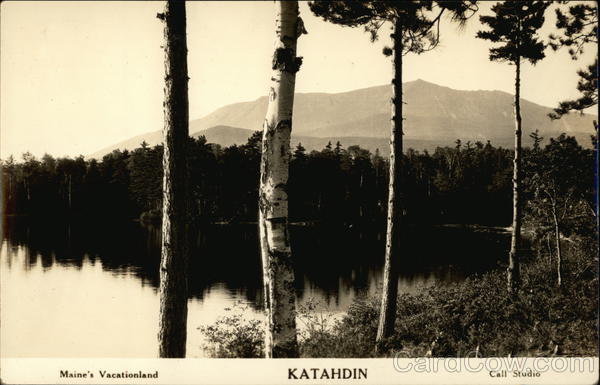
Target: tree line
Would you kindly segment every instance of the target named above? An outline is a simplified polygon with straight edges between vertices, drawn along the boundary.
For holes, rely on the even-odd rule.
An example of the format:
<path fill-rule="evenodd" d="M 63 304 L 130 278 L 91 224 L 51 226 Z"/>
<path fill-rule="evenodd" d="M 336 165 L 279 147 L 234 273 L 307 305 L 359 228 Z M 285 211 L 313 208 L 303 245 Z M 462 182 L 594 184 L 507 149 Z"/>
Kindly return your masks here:
<path fill-rule="evenodd" d="M 134 150 L 116 150 L 104 156 L 102 160 L 78 158 L 56 158 L 45 154 L 40 160 L 26 152 L 18 162 L 12 157 L 2 161 L 3 208 L 6 214 L 51 218 L 77 216 L 108 220 L 140 218 L 151 221 L 161 218 L 163 144 L 150 147 L 144 143 Z M 453 146 L 438 147 L 432 153 L 409 148 L 403 155 L 404 179 L 405 221 L 415 224 L 431 224 L 446 223 L 504 226 L 510 224 L 512 158 L 513 151 L 487 143 L 456 140 Z M 322 150 L 307 152 L 300 143 L 292 153 L 290 163 L 290 221 L 295 222 L 327 222 L 354 226 L 380 224 L 386 215 L 389 160 L 356 145 L 345 147 L 338 142 L 327 144 Z M 198 223 L 215 223 L 256 222 L 258 217 L 258 185 L 261 133 L 257 131 L 245 144 L 225 147 L 208 143 L 204 137 L 190 138 L 188 144 L 188 160 L 193 211 Z M 541 138 L 539 132 L 533 132 L 534 146 L 524 149 L 524 176 L 527 214 L 532 214 L 536 196 L 543 199 L 546 193 L 540 193 L 538 184 L 552 180 L 563 186 L 555 194 L 569 188 L 577 190 L 590 211 L 594 203 L 593 192 L 594 150 L 581 146 L 575 138 L 564 135 L 550 140 L 548 146 L 540 147 Z M 559 178 L 553 175 L 560 172 L 564 176 Z"/>
<path fill-rule="evenodd" d="M 5 213 L 12 215 L 47 216 L 53 217 L 92 216 L 97 219 L 160 219 L 162 203 L 162 180 L 163 144 L 151 147 L 143 143 L 134 150 L 116 150 L 104 156 L 102 160 L 75 158 L 55 158 L 47 154 L 40 159 L 25 153 L 19 162 L 10 157 L 2 162 Z M 511 201 L 510 181 L 512 150 L 480 142 L 470 143 L 457 140 L 453 146 L 438 147 L 432 152 L 409 149 L 403 155 L 404 199 L 407 203 L 404 216 L 408 222 L 429 224 L 442 223 L 482 224 L 505 226 L 511 221 L 507 212 Z M 291 154 L 289 190 L 290 200 L 290 220 L 294 222 L 320 221 L 353 225 L 380 223 L 386 214 L 389 160 L 356 145 L 345 147 L 338 142 L 326 144 L 322 150 L 307 152 L 300 143 Z M 245 144 L 225 147 L 209 143 L 202 136 L 188 141 L 189 188 L 192 198 L 193 216 L 200 223 L 223 222 L 256 222 L 258 218 L 258 191 L 261 133 L 257 131 Z"/>

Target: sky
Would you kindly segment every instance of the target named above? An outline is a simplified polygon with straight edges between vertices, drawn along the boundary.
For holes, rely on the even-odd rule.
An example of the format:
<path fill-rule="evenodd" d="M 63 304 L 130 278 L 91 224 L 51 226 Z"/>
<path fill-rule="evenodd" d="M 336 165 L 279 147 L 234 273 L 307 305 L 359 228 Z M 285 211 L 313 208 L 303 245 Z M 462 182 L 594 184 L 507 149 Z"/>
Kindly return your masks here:
<path fill-rule="evenodd" d="M 0 5 L 0 158 L 5 159 L 11 154 L 18 158 L 27 150 L 39 158 L 45 153 L 57 156 L 85 155 L 139 134 L 163 129 L 163 25 L 155 16 L 165 6 L 163 1 L 117 2 L 4 1 Z M 187 3 L 187 23 L 190 119 L 200 118 L 225 105 L 237 102 L 254 100 L 268 92 L 274 35 L 273 1 L 240 2 L 194 1 Z M 390 83 L 392 75 L 391 60 L 381 54 L 383 47 L 390 44 L 387 32 L 374 44 L 361 27 L 351 28 L 330 24 L 312 15 L 305 2 L 300 2 L 300 12 L 308 32 L 298 40 L 298 55 L 305 58 L 297 75 L 296 92 L 340 92 Z M 441 42 L 436 50 L 419 55 L 409 54 L 404 59 L 403 73 L 404 81 L 420 79 L 459 90 L 500 90 L 514 94 L 514 66 L 488 61 L 489 42 L 473 37 L 481 25 L 476 16 L 461 30 L 444 18 L 441 28 Z M 522 67 L 522 97 L 538 104 L 553 107 L 561 100 L 576 97 L 577 70 L 591 63 L 598 51 L 591 46 L 579 61 L 572 61 L 566 51 L 546 51 L 547 58 L 534 66 L 527 64 Z M 545 38 L 550 32 L 554 23 L 553 13 L 548 13 L 546 24 L 540 35 Z M 480 14 L 489 14 L 490 3 L 481 3 Z"/>

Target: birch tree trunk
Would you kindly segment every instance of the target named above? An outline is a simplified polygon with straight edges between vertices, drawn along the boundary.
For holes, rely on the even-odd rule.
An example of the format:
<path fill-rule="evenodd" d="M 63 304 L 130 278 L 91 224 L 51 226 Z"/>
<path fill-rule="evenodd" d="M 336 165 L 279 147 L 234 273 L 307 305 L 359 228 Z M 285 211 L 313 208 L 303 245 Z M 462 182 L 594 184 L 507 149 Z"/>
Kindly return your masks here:
<path fill-rule="evenodd" d="M 275 6 L 275 24 L 276 30 L 268 108 L 263 127 L 262 153 L 260 173 L 259 212 L 259 227 L 265 300 L 266 325 L 265 342 L 265 358 L 298 357 L 297 341 L 294 274 L 288 227 L 288 204 L 287 185 L 289 172 L 290 150 L 290 142 L 295 83 L 295 75 L 301 64 L 301 58 L 296 57 L 296 48 L 297 38 L 305 32 L 302 21 L 298 15 L 298 1 L 276 1 Z"/>
<path fill-rule="evenodd" d="M 163 165 L 164 173 L 163 181 L 162 234 L 162 245 L 160 269 L 160 290 L 159 353 L 160 358 L 184 358 L 186 351 L 187 319 L 187 276 L 188 240 L 188 188 L 186 158 L 186 150 L 188 138 L 188 86 L 185 1 L 167 0 L 164 14 L 156 15 L 164 21 L 165 52 L 164 125 L 163 133 L 164 145 Z"/>
<path fill-rule="evenodd" d="M 555 230 L 556 251 L 557 253 L 557 286 L 561 287 L 562 283 L 562 258 L 561 253 L 560 234 L 560 230 L 559 223 L 556 211 L 555 203 L 553 201 L 552 207 L 552 211 Z"/>
<path fill-rule="evenodd" d="M 519 285 L 520 281 L 519 250 L 521 242 L 521 226 L 522 218 L 520 197 L 521 183 L 521 130 L 520 95 L 520 57 L 515 62 L 516 69 L 515 76 L 515 96 L 514 101 L 515 123 L 515 139 L 513 177 L 513 217 L 511 241 L 511 247 L 509 255 L 509 265 L 507 269 L 507 273 L 508 289 L 509 293 L 515 293 Z"/>
<path fill-rule="evenodd" d="M 402 84 L 402 24 L 397 20 L 394 26 L 394 31 L 392 35 L 393 43 L 393 65 L 394 69 L 393 90 L 391 105 L 391 124 L 389 184 L 386 246 L 381 309 L 376 340 L 377 346 L 385 339 L 393 334 L 396 315 L 398 288 L 398 256 L 402 215 L 401 196 L 402 153 L 403 149 Z"/>

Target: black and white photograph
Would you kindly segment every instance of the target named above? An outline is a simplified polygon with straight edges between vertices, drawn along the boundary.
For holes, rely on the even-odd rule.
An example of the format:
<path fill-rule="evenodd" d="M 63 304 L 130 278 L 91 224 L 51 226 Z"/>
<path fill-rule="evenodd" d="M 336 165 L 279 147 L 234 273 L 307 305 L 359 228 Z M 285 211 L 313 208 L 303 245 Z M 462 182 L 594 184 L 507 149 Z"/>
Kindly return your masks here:
<path fill-rule="evenodd" d="M 0 318 L 0 382 L 5 383 L 125 384 L 292 383 L 487 383 L 494 384 L 595 383 L 598 372 L 598 1 L 486 0 L 213 1 L 6 1 L 0 2 L 0 165 L 1 169 Z"/>

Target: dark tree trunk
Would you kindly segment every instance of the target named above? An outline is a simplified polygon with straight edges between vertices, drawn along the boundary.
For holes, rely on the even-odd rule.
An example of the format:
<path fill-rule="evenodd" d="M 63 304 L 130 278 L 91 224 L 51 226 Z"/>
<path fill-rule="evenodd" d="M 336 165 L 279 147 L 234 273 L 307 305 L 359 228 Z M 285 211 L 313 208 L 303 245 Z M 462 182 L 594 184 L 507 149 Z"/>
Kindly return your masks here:
<path fill-rule="evenodd" d="M 188 138 L 188 84 L 186 34 L 186 14 L 184 1 L 168 0 L 163 14 L 158 15 L 164 22 L 165 51 L 164 126 L 163 132 L 164 146 L 163 169 L 164 169 L 163 184 L 162 248 L 160 270 L 160 310 L 159 333 L 159 357 L 164 358 L 184 358 L 186 351 L 187 319 L 187 272 L 189 220 L 188 215 L 188 188 L 186 158 L 186 150 Z"/>
<path fill-rule="evenodd" d="M 392 80 L 393 90 L 391 105 L 392 110 L 390 148 L 389 190 L 388 197 L 387 233 L 382 298 L 379 322 L 376 340 L 378 345 L 386 338 L 390 337 L 394 330 L 394 324 L 396 316 L 398 288 L 398 257 L 402 214 L 401 187 L 403 141 L 402 92 L 402 24 L 396 20 L 392 37 L 394 45 L 393 52 L 394 79 Z"/>
<path fill-rule="evenodd" d="M 31 198 L 30 195 L 30 187 L 28 182 L 28 178 L 26 177 L 24 180 L 24 184 L 26 191 L 27 201 L 29 202 Z M 28 208 L 29 210 L 29 207 Z"/>
<path fill-rule="evenodd" d="M 515 96 L 514 100 L 515 122 L 515 141 L 514 156 L 513 179 L 513 218 L 511 242 L 511 247 L 509 255 L 509 264 L 507 272 L 508 289 L 509 293 L 515 293 L 520 283 L 519 249 L 521 242 L 521 223 L 522 221 L 520 189 L 521 191 L 521 128 L 520 97 L 520 58 L 515 61 L 516 68 L 515 79 Z"/>
<path fill-rule="evenodd" d="M 72 175 L 69 174 L 68 179 L 68 205 L 70 211 L 72 208 Z"/>

